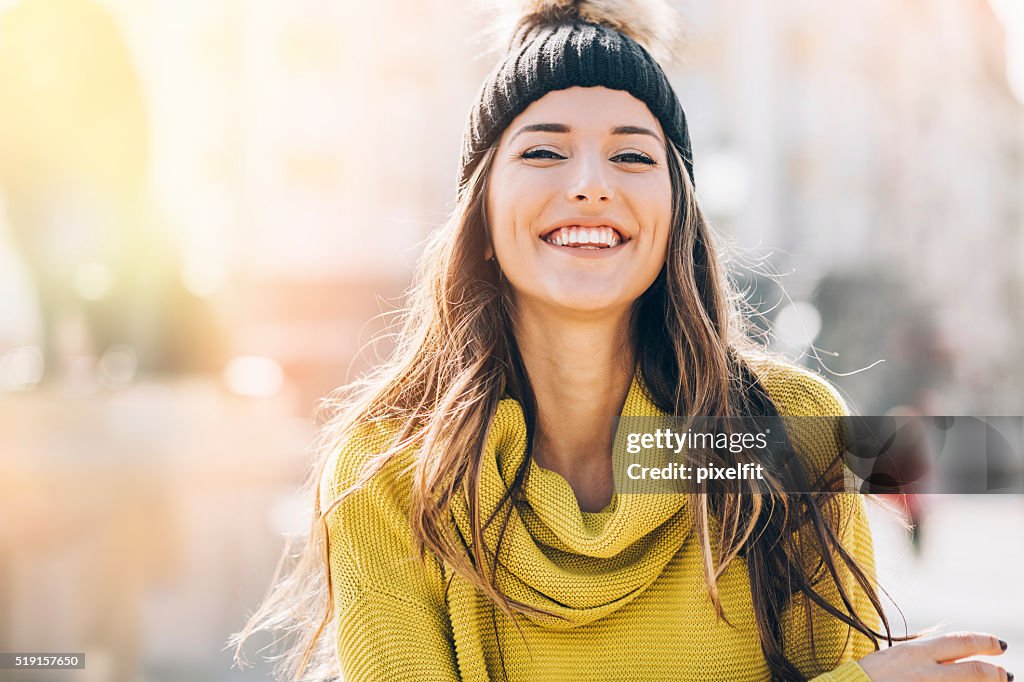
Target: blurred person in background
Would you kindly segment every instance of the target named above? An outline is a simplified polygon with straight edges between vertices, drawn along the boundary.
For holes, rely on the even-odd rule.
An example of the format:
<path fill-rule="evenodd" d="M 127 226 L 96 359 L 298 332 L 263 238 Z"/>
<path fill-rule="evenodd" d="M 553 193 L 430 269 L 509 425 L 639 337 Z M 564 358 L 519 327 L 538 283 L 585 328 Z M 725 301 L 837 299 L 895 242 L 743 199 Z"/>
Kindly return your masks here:
<path fill-rule="evenodd" d="M 915 456 L 907 467 L 913 469 L 914 475 L 923 478 L 929 473 L 931 463 L 937 458 L 937 454 L 923 433 L 923 429 L 920 425 L 926 413 L 922 412 L 926 398 L 922 396 L 921 403 L 914 403 L 893 408 L 885 415 L 909 423 L 917 430 L 919 437 L 915 439 L 914 446 L 910 451 Z M 924 494 L 910 492 L 881 495 L 892 503 L 902 512 L 909 527 L 910 542 L 916 557 L 922 554 L 926 513 L 925 501 L 928 497 Z"/>
<path fill-rule="evenodd" d="M 898 274 L 872 268 L 847 272 L 829 272 L 817 283 L 812 300 L 816 308 L 822 312 L 824 332 L 819 336 L 817 343 L 852 366 L 869 366 L 882 357 L 889 359 L 884 372 L 866 372 L 848 377 L 847 382 L 859 384 L 861 395 L 870 395 L 871 399 L 859 407 L 863 414 L 883 414 L 895 417 L 919 417 L 942 414 L 940 392 L 948 389 L 956 358 L 952 346 L 927 305 L 907 293 L 907 285 Z M 926 495 L 911 493 L 880 495 L 895 505 L 906 520 L 909 538 L 915 555 L 921 555 L 927 514 Z M 820 356 L 814 355 L 814 364 L 824 369 Z M 936 457 L 936 452 L 921 455 L 930 461 Z"/>
<path fill-rule="evenodd" d="M 102 6 L 89 0 L 21 0 L 0 9 L 0 191 L 15 245 L 34 284 L 41 321 L 45 381 L 68 377 L 73 356 L 100 357 L 111 347 L 127 347 L 138 372 L 210 371 L 223 366 L 222 344 L 207 304 L 183 286 L 176 246 L 162 224 L 149 192 L 150 132 L 143 89 L 130 54 L 113 17 Z"/>
<path fill-rule="evenodd" d="M 240 664 L 243 644 L 257 630 L 282 631 L 300 638 L 285 652 L 280 671 L 288 679 L 344 680 L 731 679 L 802 680 L 1013 679 L 997 665 L 957 660 L 976 654 L 1000 654 L 1006 644 L 976 632 L 911 642 L 880 650 L 880 643 L 917 638 L 893 636 L 878 596 L 871 536 L 862 496 L 786 492 L 775 472 L 762 482 L 724 481 L 675 495 L 615 493 L 610 453 L 615 416 L 707 415 L 745 419 L 765 415 L 842 416 L 845 403 L 822 377 L 769 356 L 749 339 L 713 233 L 694 197 L 694 170 L 685 115 L 659 63 L 667 57 L 676 19 L 667 4 L 649 2 L 555 2 L 527 3 L 505 57 L 482 86 L 465 131 L 457 207 L 427 247 L 397 351 L 389 363 L 339 396 L 310 483 L 314 517 L 307 544 L 289 573 L 276 572 L 272 591 L 233 640 Z M 835 458 L 835 432 L 791 433 L 812 470 Z"/>

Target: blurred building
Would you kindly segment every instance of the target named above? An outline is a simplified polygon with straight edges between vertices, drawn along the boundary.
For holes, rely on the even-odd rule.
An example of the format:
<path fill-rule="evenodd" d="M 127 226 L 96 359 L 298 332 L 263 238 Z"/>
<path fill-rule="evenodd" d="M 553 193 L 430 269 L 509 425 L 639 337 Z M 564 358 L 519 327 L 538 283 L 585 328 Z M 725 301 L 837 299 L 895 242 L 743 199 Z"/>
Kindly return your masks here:
<path fill-rule="evenodd" d="M 883 339 L 897 327 L 930 327 L 936 345 L 953 354 L 953 368 L 939 409 L 951 412 L 1020 413 L 1024 405 L 1019 389 L 1024 373 L 1017 359 L 1024 350 L 1024 273 L 1018 264 L 1024 250 L 1024 114 L 1007 81 L 1005 33 L 986 0 L 815 3 L 804 0 L 771 3 L 739 0 L 729 3 L 703 2 L 681 3 L 691 26 L 685 62 L 675 71 L 694 137 L 698 188 L 717 223 L 745 246 L 762 245 L 774 252 L 771 262 L 778 271 L 797 270 L 783 282 L 794 299 L 810 297 L 817 282 L 829 272 L 847 279 L 847 297 L 869 296 L 856 318 L 829 318 L 817 345 L 841 355 L 825 363 L 836 371 L 852 371 L 885 357 L 890 365 L 839 381 L 864 405 L 883 408 L 899 398 L 879 393 L 883 376 L 922 351 L 921 346 Z M 881 278 L 891 284 L 886 298 L 857 285 Z"/>
<path fill-rule="evenodd" d="M 414 3 L 339 3 L 166 2 L 117 3 L 124 21 L 136 30 L 136 52 L 153 101 L 155 137 L 161 141 L 155 188 L 170 222 L 178 228 L 186 253 L 185 282 L 210 299 L 233 331 L 235 354 L 265 354 L 285 363 L 289 378 L 301 385 L 303 413 L 308 413 L 316 399 L 373 363 L 369 358 L 352 364 L 358 350 L 383 328 L 383 320 L 367 321 L 398 306 L 425 236 L 445 219 L 453 195 L 462 126 L 477 85 L 490 63 L 471 58 L 480 47 L 461 40 L 438 40 L 438 35 L 472 35 L 474 16 L 437 0 Z"/>
<path fill-rule="evenodd" d="M 151 136 L 145 90 L 116 18 L 103 5 L 92 0 L 25 0 L 0 5 L 0 170 L 0 228 L 31 283 L 27 295 L 38 326 L 37 350 L 45 367 L 36 379 L 73 383 L 84 363 L 100 374 L 104 365 L 118 364 L 118 376 L 130 379 L 137 372 L 151 374 L 208 371 L 222 366 L 217 329 L 205 303 L 183 288 L 176 245 L 152 202 L 150 190 Z M 4 329 L 0 312 L 0 367 L 8 364 L 2 357 L 10 340 L 26 336 L 23 329 Z M 10 381 L 0 368 L 0 391 L 20 382 Z M 0 286 L 6 294 L 9 278 L 3 276 Z"/>

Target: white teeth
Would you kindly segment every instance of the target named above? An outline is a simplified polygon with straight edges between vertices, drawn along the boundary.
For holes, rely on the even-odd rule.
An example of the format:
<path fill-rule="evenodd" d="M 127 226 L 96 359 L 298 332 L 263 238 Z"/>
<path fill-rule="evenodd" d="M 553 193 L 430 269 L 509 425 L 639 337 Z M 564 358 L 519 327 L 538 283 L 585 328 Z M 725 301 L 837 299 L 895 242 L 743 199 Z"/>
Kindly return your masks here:
<path fill-rule="evenodd" d="M 616 246 L 623 241 L 617 231 L 609 227 L 598 227 L 590 228 L 574 226 L 557 228 L 544 237 L 545 241 L 558 246 L 566 246 L 574 248 L 607 248 Z"/>

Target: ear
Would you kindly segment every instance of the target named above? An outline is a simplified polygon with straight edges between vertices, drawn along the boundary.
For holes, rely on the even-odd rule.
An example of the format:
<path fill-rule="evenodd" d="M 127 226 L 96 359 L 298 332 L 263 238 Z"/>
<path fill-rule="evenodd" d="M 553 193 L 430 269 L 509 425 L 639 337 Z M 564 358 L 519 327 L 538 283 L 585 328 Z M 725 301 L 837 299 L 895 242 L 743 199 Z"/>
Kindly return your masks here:
<path fill-rule="evenodd" d="M 485 249 L 484 256 L 485 260 L 489 261 L 494 259 L 494 251 L 492 246 L 489 244 Z"/>

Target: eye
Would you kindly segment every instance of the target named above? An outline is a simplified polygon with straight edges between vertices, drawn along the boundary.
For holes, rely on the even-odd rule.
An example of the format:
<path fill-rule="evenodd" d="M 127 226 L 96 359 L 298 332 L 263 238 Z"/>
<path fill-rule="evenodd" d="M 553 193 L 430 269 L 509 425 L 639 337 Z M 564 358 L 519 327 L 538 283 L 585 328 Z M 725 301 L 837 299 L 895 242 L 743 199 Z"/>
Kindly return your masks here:
<path fill-rule="evenodd" d="M 650 166 L 655 166 L 658 164 L 651 157 L 641 152 L 624 152 L 611 158 L 612 161 L 631 164 L 644 164 Z M 526 151 L 519 155 L 519 158 L 532 160 L 536 159 L 545 160 L 564 160 L 566 157 L 552 150 L 543 148 L 534 148 Z"/>
<path fill-rule="evenodd" d="M 653 159 L 645 154 L 638 152 L 626 152 L 612 157 L 612 160 L 620 160 L 626 163 L 640 163 L 652 166 L 658 165 Z"/>
<path fill-rule="evenodd" d="M 520 158 L 527 159 L 564 159 L 565 157 L 551 150 L 542 148 L 540 149 L 531 149 L 524 152 L 520 155 Z"/>

